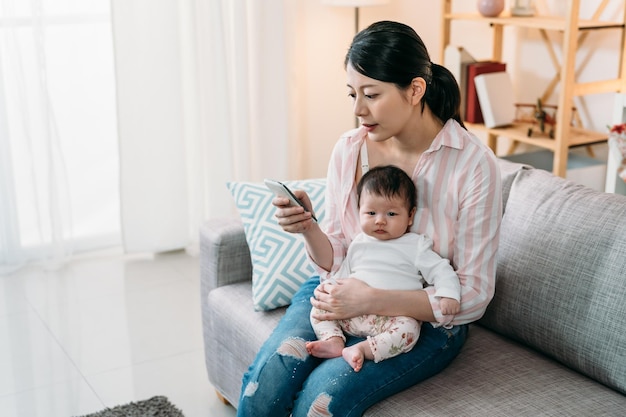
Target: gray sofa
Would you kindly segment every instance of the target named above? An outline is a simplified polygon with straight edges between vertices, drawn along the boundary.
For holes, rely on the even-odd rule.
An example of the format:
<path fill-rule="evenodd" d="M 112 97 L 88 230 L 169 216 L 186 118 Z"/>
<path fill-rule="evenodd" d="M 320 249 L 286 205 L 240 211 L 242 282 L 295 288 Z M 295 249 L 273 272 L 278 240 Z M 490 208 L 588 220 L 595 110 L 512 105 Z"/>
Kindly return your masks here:
<path fill-rule="evenodd" d="M 457 359 L 437 376 L 381 402 L 368 410 L 365 416 L 533 416 L 546 415 L 625 416 L 626 409 L 626 197 L 600 193 L 556 177 L 545 171 L 501 161 L 505 205 L 502 225 L 495 297 L 483 318 L 471 326 L 466 344 Z M 201 295 L 206 362 L 209 380 L 223 398 L 236 407 L 243 374 L 283 313 L 283 308 L 267 312 L 254 312 L 251 299 L 251 262 L 242 224 L 236 219 L 216 219 L 207 222 L 201 229 Z"/>

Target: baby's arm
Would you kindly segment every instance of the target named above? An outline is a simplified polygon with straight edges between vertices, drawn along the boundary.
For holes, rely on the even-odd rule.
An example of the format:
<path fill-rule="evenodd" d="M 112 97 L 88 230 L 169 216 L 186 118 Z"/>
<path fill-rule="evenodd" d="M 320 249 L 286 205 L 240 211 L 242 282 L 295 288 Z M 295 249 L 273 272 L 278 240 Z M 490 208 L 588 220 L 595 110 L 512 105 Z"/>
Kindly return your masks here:
<path fill-rule="evenodd" d="M 419 247 L 417 261 L 416 265 L 420 270 L 425 281 L 436 288 L 434 296 L 438 298 L 442 316 L 453 316 L 460 312 L 460 305 L 461 291 L 459 278 L 450 263 L 448 259 L 442 257 L 432 250 L 432 240 L 425 236 L 422 236 Z"/>

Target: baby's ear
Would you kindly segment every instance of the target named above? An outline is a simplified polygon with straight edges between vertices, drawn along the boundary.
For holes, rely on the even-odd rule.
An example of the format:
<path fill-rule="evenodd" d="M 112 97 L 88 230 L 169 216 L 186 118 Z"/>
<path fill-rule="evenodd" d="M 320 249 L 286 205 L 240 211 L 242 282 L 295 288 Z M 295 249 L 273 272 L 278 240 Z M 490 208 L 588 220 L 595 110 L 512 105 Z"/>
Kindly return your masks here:
<path fill-rule="evenodd" d="M 410 212 L 409 215 L 409 226 L 412 226 L 414 218 L 416 211 L 416 207 L 413 207 Z"/>

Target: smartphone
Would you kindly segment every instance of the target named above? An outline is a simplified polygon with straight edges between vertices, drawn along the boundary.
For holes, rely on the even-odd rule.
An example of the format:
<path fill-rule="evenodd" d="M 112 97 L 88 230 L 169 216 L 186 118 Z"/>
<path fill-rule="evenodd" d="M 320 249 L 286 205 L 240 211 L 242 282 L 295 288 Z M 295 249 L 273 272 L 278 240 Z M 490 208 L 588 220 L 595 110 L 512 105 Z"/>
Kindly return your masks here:
<path fill-rule="evenodd" d="M 304 205 L 293 193 L 286 185 L 278 181 L 269 179 L 265 179 L 264 182 L 267 187 L 278 197 L 282 197 L 290 199 L 291 205 L 303 207 L 305 211 L 310 212 Z M 312 215 L 312 219 L 317 222 L 316 216 Z"/>

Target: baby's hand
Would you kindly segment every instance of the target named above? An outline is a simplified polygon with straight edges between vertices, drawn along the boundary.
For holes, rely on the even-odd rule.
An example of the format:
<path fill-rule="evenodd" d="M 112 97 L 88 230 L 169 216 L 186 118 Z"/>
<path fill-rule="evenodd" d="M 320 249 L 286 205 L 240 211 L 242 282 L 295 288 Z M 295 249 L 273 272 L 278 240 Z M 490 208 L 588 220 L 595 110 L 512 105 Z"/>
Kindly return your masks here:
<path fill-rule="evenodd" d="M 457 315 L 460 311 L 460 303 L 456 300 L 451 298 L 443 297 L 440 300 L 440 305 L 441 311 L 443 315 Z"/>

